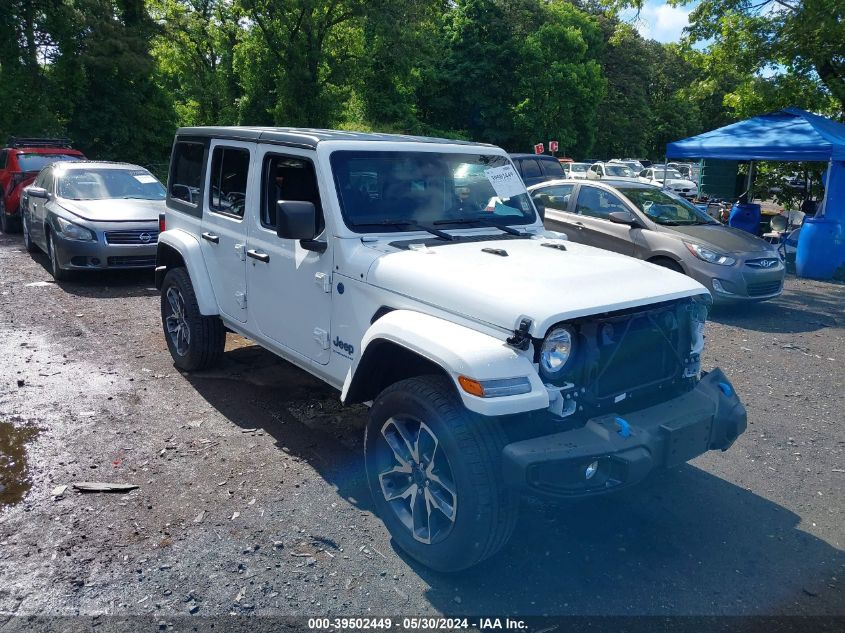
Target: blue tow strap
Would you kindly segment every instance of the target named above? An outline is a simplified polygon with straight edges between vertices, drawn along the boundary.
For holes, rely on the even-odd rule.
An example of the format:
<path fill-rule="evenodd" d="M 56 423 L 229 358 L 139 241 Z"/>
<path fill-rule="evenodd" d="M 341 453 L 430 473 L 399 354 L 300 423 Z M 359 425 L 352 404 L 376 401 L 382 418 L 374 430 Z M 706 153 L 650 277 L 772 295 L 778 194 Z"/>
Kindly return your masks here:
<path fill-rule="evenodd" d="M 626 438 L 631 437 L 631 432 L 629 423 L 620 417 L 616 417 L 615 421 L 619 428 L 618 433 L 621 437 Z"/>

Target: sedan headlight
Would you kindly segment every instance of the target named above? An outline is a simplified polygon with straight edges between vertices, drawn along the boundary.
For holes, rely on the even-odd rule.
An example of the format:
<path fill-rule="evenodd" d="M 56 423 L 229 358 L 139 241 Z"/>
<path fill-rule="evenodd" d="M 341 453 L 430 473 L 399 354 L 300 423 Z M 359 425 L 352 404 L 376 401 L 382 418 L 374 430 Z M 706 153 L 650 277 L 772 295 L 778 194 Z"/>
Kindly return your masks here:
<path fill-rule="evenodd" d="M 85 228 L 68 221 L 60 217 L 56 217 L 57 227 L 64 238 L 81 241 L 91 241 L 95 240 L 95 236 L 93 232 Z"/>
<path fill-rule="evenodd" d="M 573 355 L 574 349 L 574 335 L 567 327 L 559 327 L 553 329 L 542 342 L 539 357 L 539 363 L 541 374 L 544 378 L 551 380 L 560 376 L 563 370 Z"/>
<path fill-rule="evenodd" d="M 707 248 L 700 245 L 686 242 L 684 242 L 689 251 L 698 258 L 709 263 L 728 266 L 732 265 L 736 263 L 736 259 L 727 255 Z"/>

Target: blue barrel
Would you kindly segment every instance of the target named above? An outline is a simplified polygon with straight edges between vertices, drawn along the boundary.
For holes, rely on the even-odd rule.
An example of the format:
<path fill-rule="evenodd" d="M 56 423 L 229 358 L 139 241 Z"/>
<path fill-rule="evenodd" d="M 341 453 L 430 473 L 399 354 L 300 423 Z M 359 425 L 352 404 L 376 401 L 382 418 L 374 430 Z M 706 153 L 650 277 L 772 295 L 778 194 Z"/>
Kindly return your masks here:
<path fill-rule="evenodd" d="M 803 277 L 819 279 L 829 279 L 845 275 L 845 225 L 839 220 L 823 218 L 805 218 L 800 231 L 796 256 L 796 271 L 799 277 Z"/>
<path fill-rule="evenodd" d="M 743 230 L 756 235 L 758 234 L 761 215 L 761 208 L 759 204 L 745 203 L 735 203 L 730 212 L 728 223 L 729 226 Z"/>

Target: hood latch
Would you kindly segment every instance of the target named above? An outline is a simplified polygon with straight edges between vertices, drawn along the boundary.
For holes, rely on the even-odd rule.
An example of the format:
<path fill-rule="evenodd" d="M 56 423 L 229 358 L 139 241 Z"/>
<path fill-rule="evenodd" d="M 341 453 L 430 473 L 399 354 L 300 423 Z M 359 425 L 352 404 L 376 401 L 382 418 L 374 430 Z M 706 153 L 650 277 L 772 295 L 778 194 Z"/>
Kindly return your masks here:
<path fill-rule="evenodd" d="M 528 349 L 530 343 L 531 337 L 528 333 L 532 324 L 532 320 L 528 318 L 523 318 L 520 322 L 518 329 L 514 330 L 513 336 L 506 339 L 507 344 L 513 347 L 524 351 Z"/>

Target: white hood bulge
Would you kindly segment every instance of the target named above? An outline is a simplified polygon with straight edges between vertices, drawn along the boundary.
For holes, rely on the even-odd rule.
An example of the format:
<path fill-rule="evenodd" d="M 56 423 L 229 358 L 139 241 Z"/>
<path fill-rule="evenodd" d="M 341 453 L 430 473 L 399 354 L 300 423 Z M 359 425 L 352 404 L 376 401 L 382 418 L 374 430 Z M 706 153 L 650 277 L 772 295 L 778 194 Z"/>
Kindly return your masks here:
<path fill-rule="evenodd" d="M 622 255 L 566 241 L 546 239 L 514 239 L 439 245 L 421 251 L 409 250 L 384 255 L 374 262 L 366 278 L 369 283 L 466 317 L 510 330 L 515 329 L 521 316 L 533 318 L 531 334 L 536 337 L 544 336 L 550 326 L 568 319 L 707 293 L 704 287 L 685 275 Z M 543 242 L 565 245 L 566 251 L 542 246 Z M 492 254 L 481 249 L 503 249 L 508 256 Z"/>

